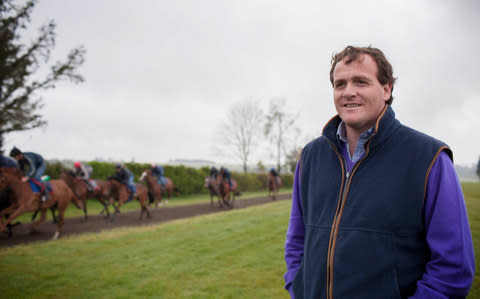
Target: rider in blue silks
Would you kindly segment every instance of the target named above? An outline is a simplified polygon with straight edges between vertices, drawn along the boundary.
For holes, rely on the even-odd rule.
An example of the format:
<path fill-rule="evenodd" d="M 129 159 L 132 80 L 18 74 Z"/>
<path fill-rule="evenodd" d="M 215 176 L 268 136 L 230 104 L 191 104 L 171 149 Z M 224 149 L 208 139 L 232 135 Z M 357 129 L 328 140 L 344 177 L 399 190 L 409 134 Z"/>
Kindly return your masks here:
<path fill-rule="evenodd" d="M 26 182 L 30 179 L 34 179 L 36 184 L 42 184 L 42 177 L 44 173 L 46 166 L 45 161 L 42 156 L 36 153 L 30 152 L 21 152 L 18 148 L 14 147 L 10 152 L 10 156 L 14 158 L 17 162 L 19 166 L 25 176 L 21 181 Z M 47 191 L 47 187 L 42 185 L 43 194 L 40 200 L 45 201 L 49 199 L 49 192 Z"/>
<path fill-rule="evenodd" d="M 134 198 L 135 196 L 136 198 L 136 189 L 135 185 L 133 181 L 134 180 L 134 176 L 132 172 L 125 167 L 120 164 L 116 164 L 115 166 L 116 170 L 115 174 L 109 177 L 108 179 L 113 179 L 125 184 L 130 191 L 132 192 Z M 129 202 L 132 198 L 132 195 L 128 200 Z"/>
<path fill-rule="evenodd" d="M 279 182 L 278 178 L 278 174 L 275 168 L 273 166 L 270 170 L 270 173 L 274 178 L 277 185 L 278 187 Z"/>
<path fill-rule="evenodd" d="M 227 180 L 229 184 L 230 188 L 232 188 L 231 175 L 228 169 L 227 169 L 222 166 L 220 169 L 220 173 L 223 177 L 223 178 L 227 179 Z"/>
<path fill-rule="evenodd" d="M 160 165 L 152 164 L 151 169 L 153 176 L 155 176 L 157 178 L 157 182 L 163 187 L 165 186 L 166 182 L 166 180 L 164 176 L 164 168 Z"/>

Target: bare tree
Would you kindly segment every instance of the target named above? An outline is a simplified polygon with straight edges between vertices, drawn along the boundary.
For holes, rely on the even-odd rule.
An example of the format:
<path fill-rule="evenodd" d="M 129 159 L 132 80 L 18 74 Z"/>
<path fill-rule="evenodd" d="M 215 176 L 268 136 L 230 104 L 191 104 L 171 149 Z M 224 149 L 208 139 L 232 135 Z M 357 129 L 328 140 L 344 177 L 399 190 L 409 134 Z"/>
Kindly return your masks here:
<path fill-rule="evenodd" d="M 299 134 L 299 129 L 295 127 L 296 114 L 286 112 L 285 108 L 286 98 L 275 98 L 270 101 L 269 107 L 269 111 L 266 117 L 266 121 L 264 129 L 264 135 L 269 138 L 271 142 L 275 145 L 275 156 L 277 164 L 277 170 L 279 174 L 281 171 L 281 162 L 282 154 L 285 154 L 288 140 L 288 134 L 293 131 Z"/>
<path fill-rule="evenodd" d="M 232 105 L 228 113 L 226 121 L 223 121 L 219 127 L 217 136 L 219 140 L 216 146 L 216 150 L 227 156 L 233 156 L 242 162 L 244 174 L 247 172 L 247 164 L 254 148 L 258 144 L 258 140 L 261 134 L 261 129 L 263 125 L 263 112 L 259 105 L 259 101 L 249 100 L 245 100 Z"/>
<path fill-rule="evenodd" d="M 28 1 L 22 6 L 15 5 L 13 0 L 0 0 L 0 148 L 2 147 L 3 135 L 15 131 L 23 131 L 43 126 L 47 123 L 37 111 L 42 107 L 41 99 L 36 92 L 45 89 L 54 88 L 57 81 L 69 80 L 75 83 L 83 82 L 84 78 L 76 71 L 83 64 L 86 51 L 82 46 L 72 49 L 64 62 L 59 61 L 50 66 L 50 71 L 39 81 L 37 72 L 42 63 L 47 63 L 51 52 L 55 46 L 56 26 L 53 20 L 40 28 L 38 36 L 28 45 L 21 41 L 21 32 L 26 29 L 30 19 L 30 15 L 36 3 L 35 0 Z"/>

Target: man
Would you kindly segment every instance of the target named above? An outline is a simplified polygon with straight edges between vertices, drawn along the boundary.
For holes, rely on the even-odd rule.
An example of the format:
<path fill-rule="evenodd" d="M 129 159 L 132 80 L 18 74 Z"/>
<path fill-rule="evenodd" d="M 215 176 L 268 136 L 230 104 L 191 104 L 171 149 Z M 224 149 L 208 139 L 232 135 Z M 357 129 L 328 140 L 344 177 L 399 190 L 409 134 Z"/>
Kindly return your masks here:
<path fill-rule="evenodd" d="M 26 175 L 22 178 L 22 182 L 26 182 L 30 179 L 33 179 L 34 184 L 41 188 L 42 192 L 41 200 L 45 201 L 49 199 L 49 193 L 46 184 L 42 184 L 42 177 L 46 168 L 46 164 L 42 156 L 36 153 L 30 152 L 23 152 L 14 146 L 10 152 L 10 156 L 16 160 L 18 164 L 20 169 Z"/>
<path fill-rule="evenodd" d="M 90 165 L 84 164 L 78 161 L 77 160 L 74 164 L 75 172 L 75 176 L 83 180 L 87 185 L 87 189 L 90 191 L 94 190 L 96 187 L 94 182 L 90 182 L 90 178 L 93 171 L 92 167 Z"/>
<path fill-rule="evenodd" d="M 275 183 L 278 187 L 279 182 L 278 177 L 279 179 L 278 174 L 275 168 L 273 167 L 272 167 L 269 172 L 272 177 L 274 178 L 275 182 Z"/>
<path fill-rule="evenodd" d="M 161 185 L 163 187 L 165 187 L 165 183 L 166 183 L 164 175 L 164 168 L 160 165 L 152 164 L 151 169 L 153 176 L 156 177 L 157 181 L 157 183 Z"/>
<path fill-rule="evenodd" d="M 230 171 L 226 168 L 223 167 L 223 165 L 220 169 L 220 176 L 221 174 L 223 178 L 227 179 L 228 183 L 231 189 L 232 187 L 231 176 Z"/>
<path fill-rule="evenodd" d="M 285 258 L 287 263 L 286 288 L 293 298 L 465 298 L 473 281 L 475 265 L 472 241 L 462 191 L 452 163 L 452 152 L 444 143 L 400 124 L 391 108 L 394 81 L 392 67 L 380 50 L 371 47 L 363 48 L 348 46 L 341 52 L 333 56 L 330 77 L 333 88 L 334 102 L 338 114 L 327 123 L 321 136 L 305 146 L 296 169 L 292 202 L 291 216 L 287 233 Z"/>
<path fill-rule="evenodd" d="M 125 184 L 130 192 L 133 194 L 133 197 L 136 197 L 136 189 L 135 185 L 133 181 L 134 180 L 134 176 L 132 172 L 125 167 L 120 164 L 116 164 L 115 167 L 115 174 L 107 178 L 108 179 L 113 179 Z M 128 201 L 130 201 L 132 197 L 130 197 Z"/>
<path fill-rule="evenodd" d="M 217 175 L 218 177 L 219 172 L 217 168 L 213 166 L 212 166 L 210 170 L 209 175 L 211 178 L 216 179 Z"/>

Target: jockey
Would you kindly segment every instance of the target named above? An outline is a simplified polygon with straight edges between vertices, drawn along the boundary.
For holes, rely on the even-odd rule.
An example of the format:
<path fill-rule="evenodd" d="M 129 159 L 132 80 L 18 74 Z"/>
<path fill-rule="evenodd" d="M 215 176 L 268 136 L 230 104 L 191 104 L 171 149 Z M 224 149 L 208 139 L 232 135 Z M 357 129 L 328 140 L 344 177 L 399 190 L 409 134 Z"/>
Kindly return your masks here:
<path fill-rule="evenodd" d="M 157 182 L 163 187 L 165 186 L 166 181 L 164 175 L 164 168 L 160 165 L 152 164 L 151 167 L 151 169 L 153 176 L 157 178 Z"/>
<path fill-rule="evenodd" d="M 90 165 L 84 164 L 78 161 L 77 160 L 74 164 L 75 172 L 75 176 L 83 180 L 87 185 L 88 190 L 91 191 L 94 189 L 89 179 L 93 171 L 92 167 Z"/>
<path fill-rule="evenodd" d="M 210 170 L 209 176 L 214 179 L 218 176 L 219 172 L 216 168 L 217 167 L 212 166 Z"/>
<path fill-rule="evenodd" d="M 278 186 L 279 183 L 278 178 L 279 176 L 275 168 L 273 167 L 271 168 L 269 173 L 274 177 L 276 185 Z"/>
<path fill-rule="evenodd" d="M 132 193 L 135 198 L 136 196 L 136 188 L 133 181 L 134 180 L 134 176 L 132 172 L 125 167 L 120 164 L 116 164 L 115 167 L 116 169 L 115 174 L 107 178 L 108 179 L 113 179 L 125 184 L 127 187 Z"/>
<path fill-rule="evenodd" d="M 42 156 L 36 153 L 30 152 L 21 152 L 18 148 L 14 147 L 10 152 L 10 156 L 16 160 L 19 165 L 20 170 L 24 172 L 25 177 L 21 178 L 23 182 L 27 182 L 29 178 L 35 179 L 37 182 L 42 182 L 41 178 L 44 173 L 46 166 L 46 164 Z M 49 200 L 49 194 L 45 185 L 41 199 L 43 201 Z"/>
<path fill-rule="evenodd" d="M 223 178 L 227 179 L 227 180 L 229 184 L 230 188 L 232 188 L 231 175 L 228 169 L 227 169 L 222 166 L 220 169 L 220 173 L 223 177 Z"/>

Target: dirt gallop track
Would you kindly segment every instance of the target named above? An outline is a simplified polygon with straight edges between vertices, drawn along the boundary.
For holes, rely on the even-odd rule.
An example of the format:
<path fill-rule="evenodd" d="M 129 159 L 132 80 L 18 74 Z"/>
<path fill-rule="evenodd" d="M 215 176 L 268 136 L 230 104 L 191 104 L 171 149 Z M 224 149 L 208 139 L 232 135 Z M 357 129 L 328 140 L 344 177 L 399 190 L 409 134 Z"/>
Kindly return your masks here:
<path fill-rule="evenodd" d="M 140 211 L 136 211 L 124 212 L 116 216 L 113 224 L 104 216 L 90 215 L 87 222 L 81 217 L 65 219 L 62 236 L 65 236 L 90 232 L 99 232 L 119 227 L 148 225 L 166 222 L 177 219 L 193 217 L 194 216 L 228 211 L 231 209 L 223 208 L 219 208 L 217 202 L 212 208 L 209 203 L 205 203 L 179 206 L 167 206 L 156 209 L 150 207 L 151 218 L 138 219 Z M 20 224 L 13 228 L 13 236 L 9 238 L 5 233 L 0 235 L 0 248 L 24 243 L 23 244 L 50 239 L 53 235 L 56 225 L 49 220 L 39 225 L 36 232 L 29 234 L 27 228 L 29 224 Z M 270 198 L 265 196 L 265 197 L 248 198 L 235 201 L 235 209 L 241 209 L 256 205 L 264 204 L 273 202 Z M 291 194 L 278 195 L 278 200 L 286 200 L 291 199 Z"/>

